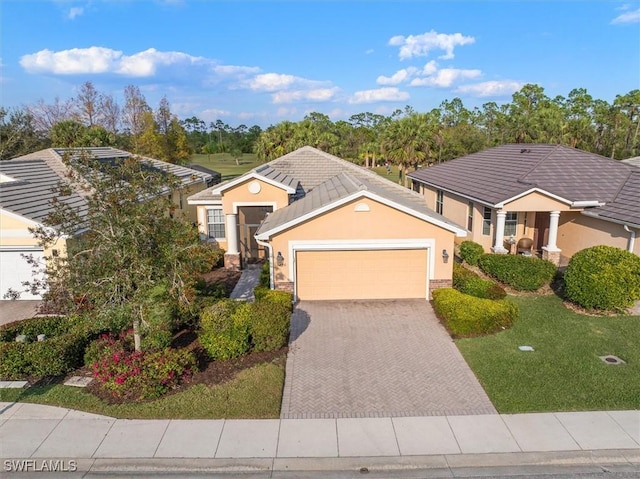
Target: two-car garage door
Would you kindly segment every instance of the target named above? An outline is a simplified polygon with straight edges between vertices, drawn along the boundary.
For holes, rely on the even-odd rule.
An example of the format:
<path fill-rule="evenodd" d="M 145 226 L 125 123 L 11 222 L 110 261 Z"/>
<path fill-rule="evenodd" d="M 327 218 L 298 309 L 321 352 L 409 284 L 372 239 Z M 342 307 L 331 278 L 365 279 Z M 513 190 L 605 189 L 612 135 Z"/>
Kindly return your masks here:
<path fill-rule="evenodd" d="M 34 259 L 41 263 L 43 262 L 43 251 L 40 249 L 13 249 L 0 250 L 0 301 L 10 289 L 21 292 L 19 299 L 25 300 L 40 299 L 40 296 L 33 295 L 24 291 L 25 287 L 21 283 L 25 281 L 33 281 L 33 276 L 32 267 L 27 261 L 24 256 L 33 255 Z"/>
<path fill-rule="evenodd" d="M 426 298 L 428 285 L 428 249 L 380 249 L 372 250 L 296 251 L 296 294 L 299 300 L 386 299 Z"/>

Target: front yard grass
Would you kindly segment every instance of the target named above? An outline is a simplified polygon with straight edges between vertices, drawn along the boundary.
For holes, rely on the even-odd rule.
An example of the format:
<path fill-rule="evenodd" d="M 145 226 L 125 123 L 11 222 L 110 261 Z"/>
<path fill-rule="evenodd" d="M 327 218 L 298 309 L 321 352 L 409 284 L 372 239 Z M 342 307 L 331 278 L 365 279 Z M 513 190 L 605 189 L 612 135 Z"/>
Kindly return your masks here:
<path fill-rule="evenodd" d="M 640 316 L 589 316 L 578 314 L 564 307 L 561 299 L 554 295 L 542 296 L 510 296 L 511 300 L 517 303 L 521 313 L 511 329 L 491 336 L 456 340 L 457 346 L 476 375 L 499 413 L 633 409 L 640 409 Z M 622 365 L 605 364 L 598 356 L 615 355 L 627 362 Z M 517 348 L 522 345 L 533 346 L 535 352 L 523 352 Z"/>
<path fill-rule="evenodd" d="M 0 400 L 10 402 L 14 401 L 35 403 L 62 407 L 119 418 L 138 419 L 198 419 L 245 418 L 258 419 L 279 417 L 284 378 L 284 360 L 282 359 L 258 365 L 242 371 L 233 379 L 222 384 L 211 386 L 197 384 L 183 391 L 149 402 L 118 404 L 110 405 L 83 389 L 62 385 L 34 386 L 25 390 L 7 389 L 0 389 Z"/>

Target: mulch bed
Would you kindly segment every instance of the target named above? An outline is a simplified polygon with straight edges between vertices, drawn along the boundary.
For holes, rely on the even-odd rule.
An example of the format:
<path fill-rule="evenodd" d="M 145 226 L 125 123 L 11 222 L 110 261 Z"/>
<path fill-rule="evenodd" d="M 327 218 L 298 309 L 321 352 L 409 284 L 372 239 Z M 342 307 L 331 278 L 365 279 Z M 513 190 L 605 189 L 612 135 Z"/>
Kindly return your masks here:
<path fill-rule="evenodd" d="M 202 275 L 202 279 L 204 279 L 208 285 L 224 283 L 227 295 L 230 295 L 241 276 L 241 271 L 230 270 L 223 268 L 217 268 Z"/>

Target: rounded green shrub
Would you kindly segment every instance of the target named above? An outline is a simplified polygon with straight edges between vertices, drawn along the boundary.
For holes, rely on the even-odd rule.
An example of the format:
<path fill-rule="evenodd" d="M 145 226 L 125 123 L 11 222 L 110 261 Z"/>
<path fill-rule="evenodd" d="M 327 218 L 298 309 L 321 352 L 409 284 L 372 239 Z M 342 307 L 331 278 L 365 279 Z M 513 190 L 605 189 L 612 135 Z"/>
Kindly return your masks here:
<path fill-rule="evenodd" d="M 254 293 L 256 301 L 264 301 L 281 304 L 288 307 L 291 312 L 293 308 L 293 297 L 292 293 L 285 291 L 276 290 L 272 290 L 267 288 L 258 287 L 254 289 Z"/>
<path fill-rule="evenodd" d="M 252 346 L 254 351 L 274 351 L 279 349 L 287 344 L 290 326 L 291 310 L 289 305 L 276 302 L 272 302 L 263 300 L 252 303 L 251 308 L 252 316 L 250 328 Z"/>
<path fill-rule="evenodd" d="M 468 240 L 464 240 L 460 245 L 459 250 L 461 259 L 471 265 L 476 266 L 480 257 L 484 254 L 484 248 L 479 244 L 475 242 Z"/>
<path fill-rule="evenodd" d="M 270 288 L 270 264 L 269 262 L 265 262 L 262 266 L 260 275 L 259 280 L 259 286 L 265 288 Z"/>
<path fill-rule="evenodd" d="M 480 268 L 484 272 L 495 279 L 519 291 L 535 291 L 548 284 L 553 280 L 557 271 L 557 267 L 549 261 L 536 258 L 518 255 L 485 254 L 480 257 L 478 263 Z"/>
<path fill-rule="evenodd" d="M 471 337 L 490 334 L 509 328 L 518 317 L 518 306 L 508 300 L 493 300 L 478 298 L 460 292 L 452 288 L 435 289 L 432 294 L 434 307 L 436 311 L 444 320 L 450 331 L 457 337 Z"/>
<path fill-rule="evenodd" d="M 463 293 L 480 298 L 489 299 L 503 299 L 507 296 L 505 290 L 499 285 L 491 280 L 483 279 L 473 272 L 458 263 L 453 263 L 453 284 L 454 288 Z"/>
<path fill-rule="evenodd" d="M 232 300 L 223 300 L 202 311 L 200 318 L 200 324 L 199 341 L 212 359 L 229 359 L 237 357 L 249 351 L 249 328 L 251 317 L 251 305 L 246 303 L 239 303 Z"/>
<path fill-rule="evenodd" d="M 632 305 L 636 300 L 640 300 L 640 257 L 621 249 L 608 246 L 595 246 L 577 252 L 570 260 L 564 275 L 565 293 L 567 299 L 589 309 L 610 310 L 622 310 Z"/>

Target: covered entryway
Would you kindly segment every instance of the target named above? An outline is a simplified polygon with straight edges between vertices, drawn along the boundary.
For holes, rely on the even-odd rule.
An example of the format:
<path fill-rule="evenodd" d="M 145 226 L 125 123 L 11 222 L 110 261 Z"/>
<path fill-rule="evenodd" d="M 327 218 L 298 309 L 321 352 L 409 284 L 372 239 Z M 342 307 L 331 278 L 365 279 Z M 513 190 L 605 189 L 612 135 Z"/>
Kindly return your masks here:
<path fill-rule="evenodd" d="M 254 236 L 259 227 L 267 215 L 273 211 L 273 206 L 242 206 L 238 208 L 238 237 L 241 256 L 244 268 L 248 264 L 255 263 L 266 258 L 264 247 L 258 245 Z"/>
<path fill-rule="evenodd" d="M 394 299 L 419 298 L 424 299 L 428 297 L 428 249 L 376 249 L 367 250 L 297 251 L 296 256 L 296 295 L 299 300 L 382 299 Z"/>
<path fill-rule="evenodd" d="M 0 250 L 0 299 L 3 299 L 5 294 L 10 290 L 20 292 L 19 300 L 28 300 L 41 299 L 40 297 L 27 292 L 22 292 L 26 289 L 21 283 L 33 280 L 33 275 L 32 268 L 25 256 L 33 255 L 33 258 L 42 264 L 44 254 L 42 249 L 23 249 L 14 248 L 8 249 Z"/>

